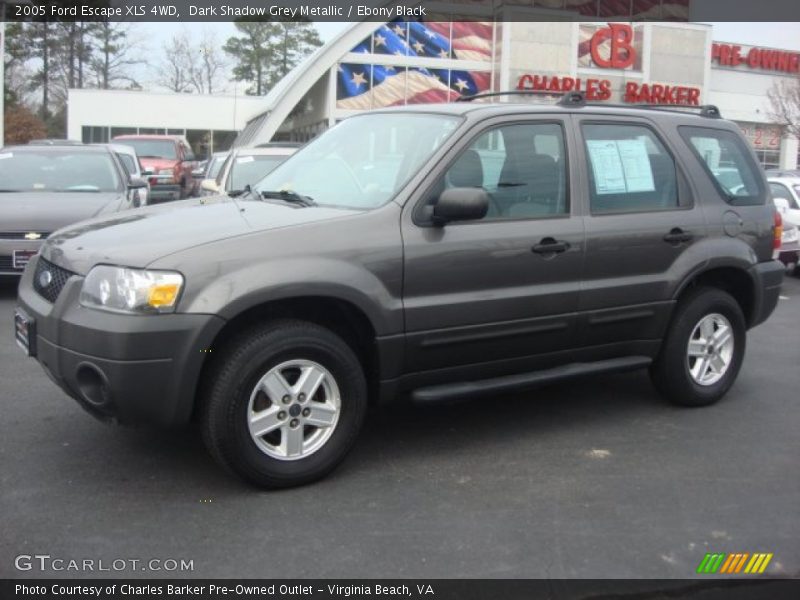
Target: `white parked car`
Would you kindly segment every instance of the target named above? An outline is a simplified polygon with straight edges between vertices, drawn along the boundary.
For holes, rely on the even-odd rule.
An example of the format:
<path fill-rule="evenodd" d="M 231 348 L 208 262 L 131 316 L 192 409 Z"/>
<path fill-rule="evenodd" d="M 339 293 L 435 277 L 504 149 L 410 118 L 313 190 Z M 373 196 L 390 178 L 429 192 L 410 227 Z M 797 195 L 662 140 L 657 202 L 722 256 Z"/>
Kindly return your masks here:
<path fill-rule="evenodd" d="M 255 185 L 275 168 L 298 150 L 297 145 L 284 145 L 275 144 L 267 147 L 251 148 L 241 148 L 233 150 L 222 165 L 215 179 L 206 179 L 201 183 L 202 194 L 206 195 L 222 193 L 233 194 L 241 193 L 249 185 Z"/>
<path fill-rule="evenodd" d="M 768 181 L 776 208 L 781 217 L 783 229 L 780 249 L 776 250 L 776 258 L 785 264 L 789 268 L 793 268 L 794 275 L 800 275 L 800 177 L 768 177 Z"/>
<path fill-rule="evenodd" d="M 111 143 L 106 145 L 114 153 L 125 169 L 130 179 L 136 178 L 148 181 L 147 187 L 137 188 L 138 200 L 137 206 L 146 206 L 149 200 L 150 184 L 147 178 L 153 172 L 144 169 L 134 148 L 123 144 Z"/>
<path fill-rule="evenodd" d="M 785 226 L 792 225 L 796 227 L 800 227 L 800 176 L 798 177 L 768 177 L 768 181 L 776 206 L 781 214 Z M 780 200 L 785 200 L 785 202 L 780 202 Z"/>

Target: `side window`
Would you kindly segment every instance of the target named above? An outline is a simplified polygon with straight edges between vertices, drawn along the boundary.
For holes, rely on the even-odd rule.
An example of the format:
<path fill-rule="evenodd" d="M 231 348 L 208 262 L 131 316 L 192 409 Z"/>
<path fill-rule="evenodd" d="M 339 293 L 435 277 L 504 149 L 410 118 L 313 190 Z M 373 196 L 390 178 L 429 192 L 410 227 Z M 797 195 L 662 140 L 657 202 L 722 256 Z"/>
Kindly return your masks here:
<path fill-rule="evenodd" d="M 739 206 L 763 204 L 765 191 L 756 165 L 740 136 L 730 130 L 682 126 L 679 131 L 714 182 L 718 190 L 730 204 Z"/>
<path fill-rule="evenodd" d="M 216 177 L 216 182 L 218 186 L 222 189 L 223 182 L 223 178 L 225 174 L 227 169 L 233 158 L 233 154 L 231 152 L 225 160 L 220 168 L 218 173 Z"/>
<path fill-rule="evenodd" d="M 584 124 L 582 128 L 588 164 L 591 213 L 596 214 L 656 211 L 679 208 L 679 201 L 676 168 L 673 159 L 653 132 L 644 126 L 624 124 Z"/>
<path fill-rule="evenodd" d="M 134 164 L 133 159 L 130 155 L 124 154 L 117 154 L 117 157 L 120 161 L 125 169 L 126 172 L 129 177 L 133 176 L 137 172 Z"/>
<path fill-rule="evenodd" d="M 482 187 L 490 194 L 490 205 L 485 220 L 523 219 L 555 216 L 568 214 L 564 136 L 560 125 L 549 123 L 536 124 L 516 124 L 499 127 L 483 133 L 456 161 L 448 170 L 436 188 L 436 198 L 443 189 L 455 187 Z"/>

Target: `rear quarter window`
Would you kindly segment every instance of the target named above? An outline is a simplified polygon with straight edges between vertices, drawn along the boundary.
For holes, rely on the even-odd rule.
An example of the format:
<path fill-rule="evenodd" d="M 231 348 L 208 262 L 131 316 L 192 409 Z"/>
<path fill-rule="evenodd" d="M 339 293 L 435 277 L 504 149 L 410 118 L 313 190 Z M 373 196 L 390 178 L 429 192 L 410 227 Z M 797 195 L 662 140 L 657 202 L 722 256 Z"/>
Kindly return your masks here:
<path fill-rule="evenodd" d="M 735 206 L 761 205 L 765 203 L 766 191 L 759 169 L 741 136 L 729 130 L 703 127 L 680 126 L 679 132 L 714 183 L 716 188 L 728 203 Z"/>

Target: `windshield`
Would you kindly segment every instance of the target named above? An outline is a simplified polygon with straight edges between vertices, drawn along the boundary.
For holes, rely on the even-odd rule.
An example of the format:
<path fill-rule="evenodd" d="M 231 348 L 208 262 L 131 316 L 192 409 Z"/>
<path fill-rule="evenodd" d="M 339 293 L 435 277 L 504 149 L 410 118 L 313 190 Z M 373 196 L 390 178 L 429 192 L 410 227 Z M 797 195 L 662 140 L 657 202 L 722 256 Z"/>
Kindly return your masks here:
<path fill-rule="evenodd" d="M 227 190 L 244 190 L 245 186 L 255 184 L 288 158 L 288 155 L 263 155 L 245 156 L 239 155 L 235 159 L 231 169 L 227 186 Z"/>
<path fill-rule="evenodd" d="M 419 169 L 458 126 L 461 118 L 438 114 L 410 113 L 375 113 L 353 117 L 340 123 L 312 142 L 275 169 L 256 185 L 256 192 L 288 190 L 313 199 L 317 204 L 350 208 L 369 209 L 378 207 L 390 201 L 403 184 Z"/>
<path fill-rule="evenodd" d="M 177 160 L 176 148 L 176 144 L 170 140 L 144 139 L 126 139 L 118 141 L 122 141 L 125 145 L 133 147 L 140 158 L 159 158 L 173 160 Z"/>
<path fill-rule="evenodd" d="M 16 152 L 12 151 L 0 153 L 0 188 L 5 191 L 80 192 L 104 192 L 117 191 L 119 187 L 118 174 L 111 155 L 105 153 L 71 152 L 66 149 L 57 151 L 32 151 Z"/>

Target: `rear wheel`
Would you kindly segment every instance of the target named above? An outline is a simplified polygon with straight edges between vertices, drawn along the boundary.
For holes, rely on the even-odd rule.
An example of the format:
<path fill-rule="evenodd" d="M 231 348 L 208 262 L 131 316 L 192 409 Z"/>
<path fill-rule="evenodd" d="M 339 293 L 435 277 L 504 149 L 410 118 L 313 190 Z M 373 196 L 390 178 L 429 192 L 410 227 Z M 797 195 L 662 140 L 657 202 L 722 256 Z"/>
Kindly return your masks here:
<path fill-rule="evenodd" d="M 685 406 L 704 406 L 716 402 L 730 389 L 738 374 L 744 354 L 746 341 L 746 327 L 741 308 L 733 297 L 719 289 L 703 287 L 691 291 L 680 301 L 658 358 L 651 368 L 651 375 L 658 391 L 673 403 Z"/>
<path fill-rule="evenodd" d="M 213 456 L 228 469 L 254 484 L 269 488 L 288 487 L 307 483 L 323 477 L 340 463 L 352 446 L 363 422 L 367 404 L 366 384 L 360 362 L 348 344 L 327 329 L 302 321 L 279 321 L 242 335 L 222 347 L 207 380 L 207 392 L 203 404 L 203 430 L 205 442 Z"/>

